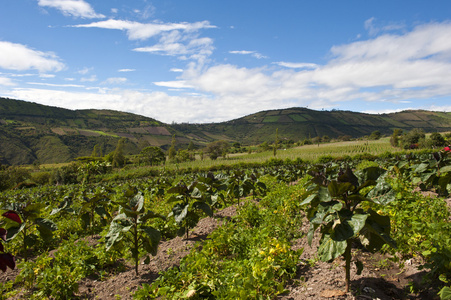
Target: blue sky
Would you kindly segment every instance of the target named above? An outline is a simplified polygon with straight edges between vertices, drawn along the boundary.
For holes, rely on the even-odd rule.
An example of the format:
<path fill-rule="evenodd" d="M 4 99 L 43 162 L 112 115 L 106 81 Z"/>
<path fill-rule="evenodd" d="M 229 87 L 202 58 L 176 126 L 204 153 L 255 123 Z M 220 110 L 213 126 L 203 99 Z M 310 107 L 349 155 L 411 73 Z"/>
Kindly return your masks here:
<path fill-rule="evenodd" d="M 0 96 L 72 109 L 110 109 L 130 112 L 154 118 L 167 123 L 180 122 L 200 123 L 226 121 L 264 110 L 297 107 L 325 110 L 337 109 L 373 113 L 393 112 L 408 109 L 422 109 L 451 112 L 451 1 L 388 0 L 342 1 L 332 0 L 302 1 L 288 0 L 268 1 L 158 0 L 0 0 Z"/>

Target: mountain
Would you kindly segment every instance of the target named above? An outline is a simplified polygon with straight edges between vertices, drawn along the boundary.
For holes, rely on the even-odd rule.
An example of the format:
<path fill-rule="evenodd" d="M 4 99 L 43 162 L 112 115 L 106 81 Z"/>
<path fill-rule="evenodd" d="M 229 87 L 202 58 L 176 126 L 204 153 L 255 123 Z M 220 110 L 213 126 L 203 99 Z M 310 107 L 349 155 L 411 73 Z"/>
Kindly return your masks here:
<path fill-rule="evenodd" d="M 129 113 L 107 110 L 70 110 L 0 97 L 0 163 L 12 165 L 38 163 L 56 163 L 70 161 L 77 157 L 91 155 L 95 145 L 99 145 L 104 155 L 114 150 L 120 138 L 126 138 L 125 149 L 126 154 L 136 154 L 146 146 L 158 146 L 167 150 L 175 134 L 178 148 L 186 147 L 191 141 L 199 147 L 216 140 L 226 140 L 232 142 L 238 142 L 244 145 L 254 145 L 274 141 L 277 130 L 279 139 L 284 140 L 300 141 L 306 138 L 326 135 L 331 138 L 346 136 L 355 138 L 368 135 L 377 130 L 384 134 L 390 135 L 396 127 L 406 132 L 414 128 L 422 128 L 425 132 L 451 131 L 451 113 L 416 110 L 387 114 L 368 114 L 337 110 L 329 111 L 317 111 L 304 108 L 297 108 L 263 111 L 226 122 L 203 124 L 166 124 L 151 118 Z"/>

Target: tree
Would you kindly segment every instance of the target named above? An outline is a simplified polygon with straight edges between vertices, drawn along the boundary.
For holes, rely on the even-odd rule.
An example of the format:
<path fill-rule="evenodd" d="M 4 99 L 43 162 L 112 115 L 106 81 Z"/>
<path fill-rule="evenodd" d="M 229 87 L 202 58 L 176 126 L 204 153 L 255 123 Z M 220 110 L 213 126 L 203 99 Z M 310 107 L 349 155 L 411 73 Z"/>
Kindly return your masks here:
<path fill-rule="evenodd" d="M 400 129 L 394 129 L 393 132 L 391 139 L 390 137 L 390 142 L 393 147 L 398 147 L 399 145 L 399 137 L 402 133 L 402 130 Z"/>
<path fill-rule="evenodd" d="M 417 145 L 420 141 L 425 139 L 425 134 L 423 130 L 422 129 L 414 128 L 401 138 L 402 145 L 404 149 L 412 148 L 415 144 L 417 147 Z"/>
<path fill-rule="evenodd" d="M 188 146 L 188 151 L 192 151 L 195 150 L 195 146 L 193 142 L 194 141 L 190 141 L 189 145 Z"/>
<path fill-rule="evenodd" d="M 382 135 L 380 131 L 378 130 L 374 131 L 373 131 L 369 137 L 370 140 L 378 140 L 380 139 Z"/>
<path fill-rule="evenodd" d="M 229 145 L 226 141 L 220 140 L 221 141 L 216 141 L 208 144 L 206 149 L 206 153 L 209 155 L 210 159 L 215 160 L 222 155 L 224 158 L 227 153 L 229 146 Z"/>
<path fill-rule="evenodd" d="M 177 153 L 175 147 L 176 142 L 175 135 L 172 136 L 171 146 L 168 151 L 168 157 L 170 160 L 174 159 Z"/>
<path fill-rule="evenodd" d="M 150 146 L 143 149 L 140 153 L 140 155 L 142 159 L 146 164 L 151 165 L 156 165 L 160 164 L 165 161 L 165 155 L 163 151 L 158 147 L 154 146 Z"/>
<path fill-rule="evenodd" d="M 278 127 L 276 130 L 276 136 L 273 148 L 273 156 L 276 156 L 277 152 L 277 149 L 279 144 L 278 131 Z"/>
<path fill-rule="evenodd" d="M 195 159 L 194 155 L 187 150 L 179 150 L 175 158 L 176 162 L 194 161 Z"/>
<path fill-rule="evenodd" d="M 441 147 L 446 145 L 446 141 L 444 137 L 439 133 L 437 132 L 435 132 L 430 135 L 430 137 L 431 143 L 433 148 Z"/>
<path fill-rule="evenodd" d="M 113 154 L 112 161 L 112 166 L 115 167 L 123 167 L 125 164 L 125 157 L 123 153 L 123 149 L 125 141 L 124 137 L 123 139 L 122 137 L 118 142 L 118 143 L 115 150 Z"/>
<path fill-rule="evenodd" d="M 91 157 L 101 157 L 103 156 L 102 151 L 102 150 L 99 144 L 96 144 L 94 147 L 93 151 L 91 155 Z"/>

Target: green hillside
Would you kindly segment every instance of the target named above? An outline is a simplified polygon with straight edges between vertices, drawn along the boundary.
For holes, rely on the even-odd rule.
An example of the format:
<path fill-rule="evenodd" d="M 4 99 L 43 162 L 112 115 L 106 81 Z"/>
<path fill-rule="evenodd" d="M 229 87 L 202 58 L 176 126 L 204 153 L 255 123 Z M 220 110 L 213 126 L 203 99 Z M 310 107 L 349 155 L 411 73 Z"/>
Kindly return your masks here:
<path fill-rule="evenodd" d="M 383 134 L 390 135 L 396 127 L 406 132 L 414 128 L 422 128 L 425 132 L 444 131 L 451 131 L 451 112 L 405 111 L 397 113 L 375 115 L 344 111 L 317 111 L 304 108 L 298 108 L 264 111 L 226 122 L 203 124 L 165 124 L 154 119 L 129 113 L 109 110 L 71 110 L 43 105 L 19 100 L 0 98 L 0 163 L 11 165 L 39 163 L 54 163 L 67 162 L 81 156 L 90 156 L 95 145 L 99 145 L 103 154 L 108 154 L 114 150 L 120 137 L 126 139 L 125 149 L 128 154 L 134 154 L 148 146 L 158 146 L 166 150 L 170 147 L 172 136 L 175 134 L 178 148 L 185 148 L 191 141 L 198 147 L 202 147 L 211 141 L 222 140 L 241 143 L 243 145 L 254 145 L 274 141 L 277 129 L 279 139 L 291 140 L 295 142 L 310 138 L 327 136 L 332 139 L 344 136 L 356 138 L 368 135 L 377 130 Z"/>
<path fill-rule="evenodd" d="M 389 135 L 393 133 L 393 129 L 399 128 L 407 132 L 413 128 L 421 128 L 427 132 L 437 131 L 441 132 L 451 130 L 451 113 L 424 111 L 406 111 L 398 113 L 374 115 L 347 111 L 317 111 L 304 108 L 292 108 L 287 109 L 264 111 L 227 122 L 196 125 L 177 125 L 173 127 L 183 133 L 199 136 L 212 136 L 233 141 L 239 141 L 245 144 L 258 144 L 266 141 L 273 142 L 278 128 L 279 138 L 297 141 L 318 136 L 327 136 L 331 138 L 337 138 L 341 136 L 348 136 L 356 138 L 368 135 L 377 130 L 384 134 Z"/>

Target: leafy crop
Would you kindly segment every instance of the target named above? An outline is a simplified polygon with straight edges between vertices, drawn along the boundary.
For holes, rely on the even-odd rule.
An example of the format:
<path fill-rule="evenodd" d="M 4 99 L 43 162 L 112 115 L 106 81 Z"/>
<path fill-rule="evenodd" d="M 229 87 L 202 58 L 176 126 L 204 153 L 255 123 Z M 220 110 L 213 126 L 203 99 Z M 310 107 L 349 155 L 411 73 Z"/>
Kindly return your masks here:
<path fill-rule="evenodd" d="M 152 211 L 145 208 L 144 198 L 142 194 L 135 189 L 130 189 L 125 192 L 125 199 L 120 202 L 120 209 L 118 214 L 112 221 L 107 235 L 106 236 L 106 244 L 107 250 L 122 241 L 126 243 L 121 245 L 127 247 L 131 252 L 134 262 L 136 275 L 138 275 L 139 254 L 141 249 L 153 255 L 156 255 L 159 242 L 161 238 L 160 232 L 154 228 L 146 224 L 147 221 L 152 218 L 164 218 Z M 148 262 L 149 258 L 146 259 Z"/>
<path fill-rule="evenodd" d="M 370 209 L 366 210 L 361 208 L 361 203 L 365 201 L 380 203 L 388 203 L 394 200 L 390 187 L 386 184 L 384 176 L 385 170 L 377 167 L 367 168 L 356 174 L 349 168 L 336 170 L 338 168 L 318 166 L 308 172 L 312 177 L 309 188 L 301 205 L 308 205 L 307 214 L 311 224 L 307 239 L 311 245 L 315 230 L 320 226 L 321 239 L 318 251 L 319 258 L 323 261 L 330 261 L 343 254 L 345 262 L 346 293 L 350 287 L 350 270 L 352 242 L 360 238 L 361 243 L 370 251 L 379 251 L 384 244 L 395 246 L 394 242 L 390 237 L 390 219 Z M 357 266 L 360 271 L 362 267 L 361 262 L 356 262 Z"/>
<path fill-rule="evenodd" d="M 38 239 L 38 236 L 34 233 L 36 228 L 41 238 L 45 241 L 50 241 L 53 235 L 53 233 L 57 228 L 56 224 L 52 221 L 46 218 L 43 218 L 45 203 L 36 203 L 28 202 L 26 203 L 13 203 L 3 208 L 9 211 L 5 214 L 15 217 L 13 219 L 15 224 L 11 224 L 7 229 L 6 240 L 8 241 L 13 239 L 17 236 L 21 237 L 22 251 L 24 256 L 24 260 L 27 261 L 28 257 L 28 248 L 34 245 Z"/>
<path fill-rule="evenodd" d="M 194 181 L 187 185 L 183 182 L 180 182 L 168 190 L 166 193 L 173 194 L 168 201 L 170 203 L 176 203 L 172 209 L 172 211 L 168 216 L 173 216 L 176 222 L 179 227 L 178 234 L 180 236 L 186 235 L 186 238 L 188 238 L 189 229 L 194 227 L 199 220 L 200 216 L 199 212 L 201 211 L 212 217 L 213 213 L 209 204 L 205 200 L 197 187 L 198 181 Z"/>

